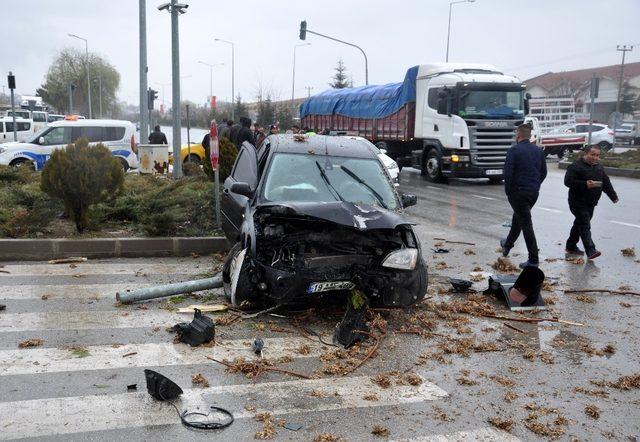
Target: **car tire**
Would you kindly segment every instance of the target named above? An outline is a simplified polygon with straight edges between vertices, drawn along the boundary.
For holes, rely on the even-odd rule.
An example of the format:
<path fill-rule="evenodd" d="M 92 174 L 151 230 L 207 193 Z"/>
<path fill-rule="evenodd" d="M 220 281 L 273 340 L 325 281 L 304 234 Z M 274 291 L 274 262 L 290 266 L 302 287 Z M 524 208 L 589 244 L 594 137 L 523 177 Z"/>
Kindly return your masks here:
<path fill-rule="evenodd" d="M 129 169 L 129 165 L 127 161 L 122 158 L 118 158 L 118 159 L 120 162 L 123 169 L 123 172 L 126 174 Z"/>
<path fill-rule="evenodd" d="M 606 141 L 602 141 L 598 143 L 598 147 L 602 150 L 600 151 L 606 152 L 612 147 L 611 144 Z"/>
<path fill-rule="evenodd" d="M 187 162 L 190 162 L 196 165 L 200 166 L 202 161 L 198 155 L 192 154 L 187 157 Z"/>
<path fill-rule="evenodd" d="M 34 171 L 35 171 L 35 165 L 32 161 L 25 159 L 19 159 L 12 161 L 9 166 L 16 167 L 25 167 L 29 168 Z"/>
<path fill-rule="evenodd" d="M 227 255 L 223 264 L 222 273 L 223 286 L 224 294 L 234 307 L 240 307 L 246 301 L 254 301 L 256 297 L 248 277 L 248 269 L 249 265 L 247 259 L 243 259 L 241 263 L 236 262 L 240 254 L 245 250 L 239 241 L 231 249 Z M 233 289 L 233 279 L 236 271 L 239 273 L 236 275 L 237 281 L 234 293 Z M 238 263 L 241 267 L 238 269 L 234 268 Z"/>
<path fill-rule="evenodd" d="M 435 183 L 441 183 L 446 181 L 442 173 L 442 161 L 441 156 L 436 149 L 432 149 L 428 151 L 426 158 L 423 160 L 422 169 L 422 175 L 424 175 L 428 181 Z"/>

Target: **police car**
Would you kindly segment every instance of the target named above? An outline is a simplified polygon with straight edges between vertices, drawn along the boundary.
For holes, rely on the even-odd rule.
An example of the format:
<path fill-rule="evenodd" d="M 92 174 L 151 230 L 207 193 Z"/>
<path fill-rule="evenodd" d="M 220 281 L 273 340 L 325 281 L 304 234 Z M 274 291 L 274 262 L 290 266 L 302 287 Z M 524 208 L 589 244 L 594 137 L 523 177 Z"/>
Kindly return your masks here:
<path fill-rule="evenodd" d="M 131 122 L 119 120 L 106 120 L 78 119 L 74 121 L 55 121 L 36 134 L 22 142 L 13 142 L 0 145 L 0 165 L 20 166 L 27 165 L 37 170 L 42 169 L 54 150 L 63 148 L 72 143 L 79 138 L 86 137 L 91 145 L 101 143 L 110 150 L 115 157 L 119 159 L 125 171 L 138 168 L 137 149 L 135 138 L 135 126 Z"/>

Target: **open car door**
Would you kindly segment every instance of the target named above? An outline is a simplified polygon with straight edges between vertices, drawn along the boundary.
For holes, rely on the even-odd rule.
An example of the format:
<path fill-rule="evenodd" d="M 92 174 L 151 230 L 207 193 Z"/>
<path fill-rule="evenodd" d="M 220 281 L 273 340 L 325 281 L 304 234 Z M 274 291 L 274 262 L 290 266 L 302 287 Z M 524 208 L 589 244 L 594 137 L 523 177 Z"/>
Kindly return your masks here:
<path fill-rule="evenodd" d="M 248 142 L 244 142 L 239 152 L 231 174 L 225 181 L 224 185 L 221 205 L 222 219 L 222 226 L 228 240 L 233 244 L 239 239 L 239 235 L 244 217 L 246 206 L 252 198 L 256 190 L 258 179 L 257 154 L 254 146 Z"/>

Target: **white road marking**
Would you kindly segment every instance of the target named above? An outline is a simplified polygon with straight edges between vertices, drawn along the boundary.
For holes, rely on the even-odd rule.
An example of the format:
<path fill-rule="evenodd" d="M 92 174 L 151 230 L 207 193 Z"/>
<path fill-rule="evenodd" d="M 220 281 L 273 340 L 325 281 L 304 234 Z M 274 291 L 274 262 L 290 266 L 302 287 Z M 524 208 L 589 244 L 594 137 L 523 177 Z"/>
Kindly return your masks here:
<path fill-rule="evenodd" d="M 613 221 L 612 219 L 611 223 L 627 226 L 631 227 L 640 228 L 640 225 L 629 223 L 617 221 Z"/>
<path fill-rule="evenodd" d="M 556 213 L 563 213 L 561 210 L 549 208 L 538 206 L 534 206 L 534 208 L 545 211 Z"/>
<path fill-rule="evenodd" d="M 391 442 L 467 442 L 471 441 L 486 442 L 520 442 L 520 439 L 504 431 L 489 427 L 440 435 L 420 436 L 408 439 L 399 439 Z"/>
<path fill-rule="evenodd" d="M 124 310 L 102 311 L 58 312 L 45 312 L 10 314 L 3 314 L 0 320 L 0 332 L 59 330 L 77 330 L 127 328 L 140 328 L 160 326 L 164 329 L 179 322 L 189 321 L 189 315 L 163 310 L 149 310 L 129 311 Z"/>
<path fill-rule="evenodd" d="M 0 295 L 0 299 L 14 299 L 18 300 L 23 299 L 40 299 L 43 295 L 51 299 L 99 299 L 110 298 L 115 300 L 115 293 L 119 291 L 137 289 L 157 285 L 150 283 L 117 283 L 115 284 L 96 284 L 62 285 L 26 285 L 4 286 Z"/>
<path fill-rule="evenodd" d="M 90 261 L 88 262 L 74 264 L 73 268 L 68 264 L 42 264 L 20 265 L 4 265 L 3 270 L 10 273 L 0 275 L 1 276 L 31 276 L 66 275 L 70 276 L 75 275 L 123 275 L 148 274 L 186 274 L 191 275 L 203 273 L 211 270 L 210 266 L 195 261 L 191 263 L 161 264 L 127 263 L 95 263 Z"/>
<path fill-rule="evenodd" d="M 473 194 L 471 194 L 471 196 L 482 199 L 491 200 L 496 200 L 496 198 L 489 197 L 481 195 Z"/>
<path fill-rule="evenodd" d="M 447 396 L 446 392 L 432 383 L 425 381 L 419 386 L 395 385 L 384 390 L 366 376 L 256 383 L 225 386 L 216 386 L 204 389 L 186 389 L 177 404 L 179 408 L 192 410 L 205 408 L 212 404 L 230 409 L 236 419 L 253 417 L 255 413 L 266 412 L 276 415 L 283 415 L 354 408 L 390 406 L 436 400 Z M 102 431 L 137 427 L 179 424 L 179 420 L 174 409 L 169 404 L 156 401 L 145 392 L 120 394 L 41 399 L 0 403 L 0 414 L 3 418 L 0 439 L 30 438 L 74 433 Z M 255 412 L 246 411 L 243 406 L 251 403 L 251 398 L 259 398 Z M 310 400 L 313 390 L 326 396 L 319 400 Z M 378 401 L 367 401 L 363 396 L 377 394 Z M 141 371 L 139 385 L 144 383 Z"/>
<path fill-rule="evenodd" d="M 251 340 L 228 340 L 219 342 L 214 347 L 190 347 L 185 344 L 161 343 L 92 346 L 82 347 L 89 353 L 84 357 L 77 357 L 71 349 L 59 348 L 39 348 L 6 350 L 0 351 L 0 376 L 38 374 L 87 370 L 114 369 L 151 366 L 167 366 L 212 363 L 206 356 L 220 360 L 225 359 L 232 360 L 241 356 L 249 360 L 255 357 L 251 347 Z M 327 347 L 319 343 L 300 337 L 290 338 L 264 338 L 263 358 L 275 359 L 285 356 L 296 358 L 319 357 Z M 296 350 L 304 345 L 308 345 L 310 349 L 308 354 L 302 355 Z M 137 353 L 126 357 L 122 355 Z"/>

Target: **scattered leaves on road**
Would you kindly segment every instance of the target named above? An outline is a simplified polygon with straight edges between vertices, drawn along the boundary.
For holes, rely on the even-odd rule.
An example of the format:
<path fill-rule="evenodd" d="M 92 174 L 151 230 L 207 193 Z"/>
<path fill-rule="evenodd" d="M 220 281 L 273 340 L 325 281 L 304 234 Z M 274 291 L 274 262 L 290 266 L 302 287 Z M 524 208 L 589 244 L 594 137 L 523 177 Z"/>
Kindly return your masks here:
<path fill-rule="evenodd" d="M 502 257 L 498 257 L 494 263 L 490 266 L 495 270 L 504 273 L 514 273 L 518 271 L 518 268 L 506 258 Z"/>
<path fill-rule="evenodd" d="M 192 376 L 192 384 L 198 386 L 202 388 L 206 388 L 210 387 L 210 385 L 208 381 L 202 374 L 198 373 L 198 374 Z"/>
<path fill-rule="evenodd" d="M 379 425 L 375 425 L 371 433 L 376 436 L 379 437 L 388 437 L 390 434 L 390 430 L 387 428 Z"/>
<path fill-rule="evenodd" d="M 598 407 L 592 404 L 590 404 L 585 407 L 585 414 L 593 419 L 599 419 L 600 415 L 600 411 Z"/>
<path fill-rule="evenodd" d="M 41 339 L 28 339 L 19 343 L 18 347 L 21 348 L 28 348 L 40 346 L 45 342 Z"/>
<path fill-rule="evenodd" d="M 612 387 L 621 390 L 627 390 L 636 389 L 640 388 L 640 372 L 632 375 L 624 376 L 619 377 L 615 382 L 608 383 Z"/>
<path fill-rule="evenodd" d="M 513 429 L 514 425 L 514 422 L 510 419 L 503 419 L 498 416 L 493 416 L 488 418 L 488 422 L 492 425 L 502 430 L 509 432 Z"/>
<path fill-rule="evenodd" d="M 634 257 L 636 256 L 635 247 L 629 247 L 631 248 L 627 248 L 621 249 L 621 254 L 626 257 Z"/>

